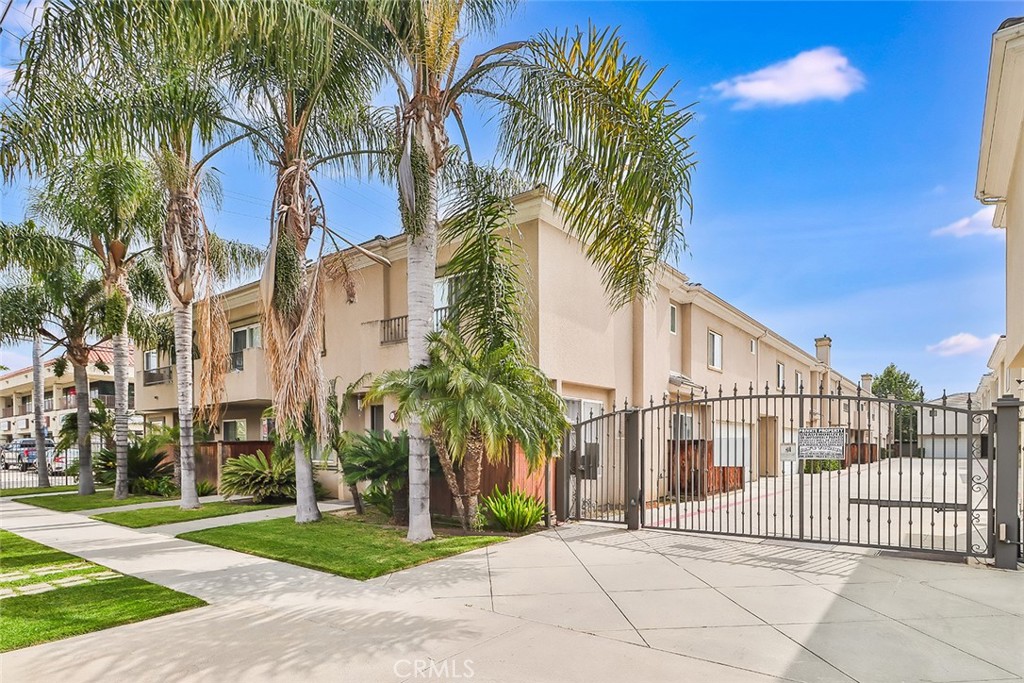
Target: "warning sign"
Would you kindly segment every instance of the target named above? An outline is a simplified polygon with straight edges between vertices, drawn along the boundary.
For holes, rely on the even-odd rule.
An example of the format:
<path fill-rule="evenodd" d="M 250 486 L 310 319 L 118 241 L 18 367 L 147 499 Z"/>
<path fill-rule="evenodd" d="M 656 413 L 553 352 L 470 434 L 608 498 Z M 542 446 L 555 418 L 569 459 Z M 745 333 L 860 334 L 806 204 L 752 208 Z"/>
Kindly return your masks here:
<path fill-rule="evenodd" d="M 847 428 L 799 428 L 798 433 L 798 458 L 808 460 L 830 460 L 843 458 L 847 441 Z"/>

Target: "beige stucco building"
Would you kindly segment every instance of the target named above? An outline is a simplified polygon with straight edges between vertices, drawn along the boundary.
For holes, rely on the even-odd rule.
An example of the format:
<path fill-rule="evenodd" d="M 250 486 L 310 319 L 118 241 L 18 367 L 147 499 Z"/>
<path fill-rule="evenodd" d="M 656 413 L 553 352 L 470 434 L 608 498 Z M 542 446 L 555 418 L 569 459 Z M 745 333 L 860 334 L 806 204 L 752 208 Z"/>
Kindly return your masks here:
<path fill-rule="evenodd" d="M 1000 372 L 1024 368 L 1024 18 L 1007 19 L 993 35 L 991 57 L 986 95 L 976 195 L 979 202 L 996 207 L 993 226 L 1006 231 L 1006 333 L 998 348 Z"/>
<path fill-rule="evenodd" d="M 0 444 L 21 438 L 34 437 L 33 392 L 32 368 L 28 367 L 0 375 Z M 54 359 L 44 363 L 44 425 L 52 435 L 58 431 L 64 416 L 76 410 L 77 400 L 72 369 L 69 364 L 64 375 L 56 376 Z M 87 369 L 90 386 L 90 399 L 102 401 L 111 410 L 114 404 L 114 379 L 112 373 L 113 354 L 109 346 L 100 346 L 92 351 Z M 129 408 L 134 406 L 134 385 L 129 381 Z M 134 369 L 129 365 L 129 375 L 134 374 Z"/>
<path fill-rule="evenodd" d="M 515 221 L 519 229 L 529 300 L 528 308 L 535 362 L 550 378 L 558 393 L 565 398 L 571 420 L 630 404 L 639 405 L 720 390 L 749 392 L 796 393 L 802 384 L 806 393 L 842 391 L 846 395 L 856 394 L 857 384 L 831 368 L 831 339 L 823 335 L 810 354 L 665 264 L 659 271 L 653 298 L 614 310 L 608 306 L 598 270 L 587 261 L 577 241 L 566 233 L 549 195 L 540 188 L 517 198 Z M 345 255 L 356 282 L 357 300 L 349 304 L 341 283 L 328 284 L 322 360 L 327 380 L 336 380 L 339 393 L 361 378 L 406 365 L 406 237 L 372 239 L 360 246 L 390 262 L 386 266 L 353 249 Z M 269 426 L 262 414 L 272 401 L 260 336 L 257 282 L 223 294 L 232 335 L 231 370 L 226 378 L 224 411 L 213 437 L 219 440 L 256 440 L 266 438 Z M 172 424 L 175 418 L 174 369 L 162 354 L 141 349 L 136 353 L 138 407 L 148 423 Z M 393 404 L 367 405 L 358 398 L 349 407 L 345 425 L 351 429 L 401 429 L 392 419 Z M 439 248 L 435 302 L 437 320 L 444 317 L 449 295 L 444 266 L 453 248 Z M 822 423 L 808 404 L 807 424 Z"/>

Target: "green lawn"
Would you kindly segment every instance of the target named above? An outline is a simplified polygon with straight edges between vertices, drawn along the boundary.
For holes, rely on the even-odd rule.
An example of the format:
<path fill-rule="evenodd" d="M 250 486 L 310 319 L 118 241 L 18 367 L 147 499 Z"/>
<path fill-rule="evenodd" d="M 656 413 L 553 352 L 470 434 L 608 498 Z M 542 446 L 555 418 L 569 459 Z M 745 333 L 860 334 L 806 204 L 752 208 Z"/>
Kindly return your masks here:
<path fill-rule="evenodd" d="M 109 490 L 95 493 L 87 496 L 69 495 L 38 496 L 26 498 L 16 498 L 14 501 L 58 511 L 68 512 L 159 501 L 166 501 L 171 500 L 163 497 L 144 495 L 137 495 L 121 500 L 113 500 L 113 491 Z"/>
<path fill-rule="evenodd" d="M 0 570 L 5 576 L 0 581 L 0 595 L 14 591 L 14 596 L 0 599 L 0 652 L 7 651 L 167 614 L 204 605 L 202 600 L 135 578 L 121 575 L 72 555 L 0 530 Z M 42 583 L 57 586 L 48 591 L 34 594 L 20 594 L 21 589 Z M 55 581 L 83 581 L 74 586 L 60 586 Z"/>
<path fill-rule="evenodd" d="M 183 510 L 178 507 L 164 507 L 103 513 L 91 518 L 132 528 L 140 528 L 236 514 L 273 508 L 279 506 L 272 504 L 251 504 L 231 502 L 214 502 L 203 504 L 201 508 L 196 510 Z"/>
<path fill-rule="evenodd" d="M 37 487 L 28 487 L 5 489 L 0 489 L 0 496 L 8 497 L 12 496 L 27 495 L 41 493 L 53 493 L 71 491 L 77 491 L 77 485 L 69 485 L 65 486 Z"/>
<path fill-rule="evenodd" d="M 179 538 L 217 546 L 328 572 L 355 579 L 364 580 L 409 567 L 506 540 L 500 536 L 448 536 L 417 544 L 406 542 L 404 531 L 328 515 L 321 522 L 296 526 L 293 517 L 221 527 L 181 534 Z"/>

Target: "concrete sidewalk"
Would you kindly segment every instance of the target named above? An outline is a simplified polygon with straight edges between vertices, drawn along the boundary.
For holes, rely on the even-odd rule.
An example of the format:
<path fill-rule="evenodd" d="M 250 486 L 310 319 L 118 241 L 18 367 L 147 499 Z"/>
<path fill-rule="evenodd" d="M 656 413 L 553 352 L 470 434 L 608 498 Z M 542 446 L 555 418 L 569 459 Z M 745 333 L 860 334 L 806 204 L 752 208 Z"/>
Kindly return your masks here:
<path fill-rule="evenodd" d="M 776 680 L 771 676 L 548 625 L 412 593 L 399 593 L 377 583 L 363 583 L 295 566 L 171 538 L 158 533 L 123 528 L 79 516 L 0 501 L 0 527 L 115 569 L 202 598 L 211 604 L 207 607 L 0 655 L 4 681 L 94 681 L 204 681 L 208 680 L 374 682 L 431 679 L 505 682 L 518 681 L 720 681 L 741 683 Z M 532 539 L 526 537 L 497 547 L 512 549 Z M 522 549 L 527 556 L 534 551 L 527 542 Z"/>
<path fill-rule="evenodd" d="M 286 564 L 166 537 L 166 532 L 125 529 L 74 515 L 0 502 L 0 527 L 127 573 L 203 598 L 209 607 L 0 655 L 5 681 L 192 681 L 217 679 L 263 681 L 399 681 L 403 680 L 554 681 L 998 681 L 1022 680 L 1024 665 L 1024 574 L 974 567 L 672 533 L 577 525 L 521 538 L 362 583 Z"/>

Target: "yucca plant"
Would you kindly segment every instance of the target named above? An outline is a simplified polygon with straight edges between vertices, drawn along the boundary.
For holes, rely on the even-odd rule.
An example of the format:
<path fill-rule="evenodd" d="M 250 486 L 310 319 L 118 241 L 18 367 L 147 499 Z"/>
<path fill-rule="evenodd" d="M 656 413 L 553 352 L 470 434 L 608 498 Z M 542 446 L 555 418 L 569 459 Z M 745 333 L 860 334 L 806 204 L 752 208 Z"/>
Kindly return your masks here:
<path fill-rule="evenodd" d="M 482 500 L 484 506 L 504 530 L 517 533 L 525 531 L 537 525 L 543 518 L 545 510 L 543 503 L 535 498 L 519 490 L 511 489 L 507 493 L 503 493 L 495 486 L 493 493 Z"/>

